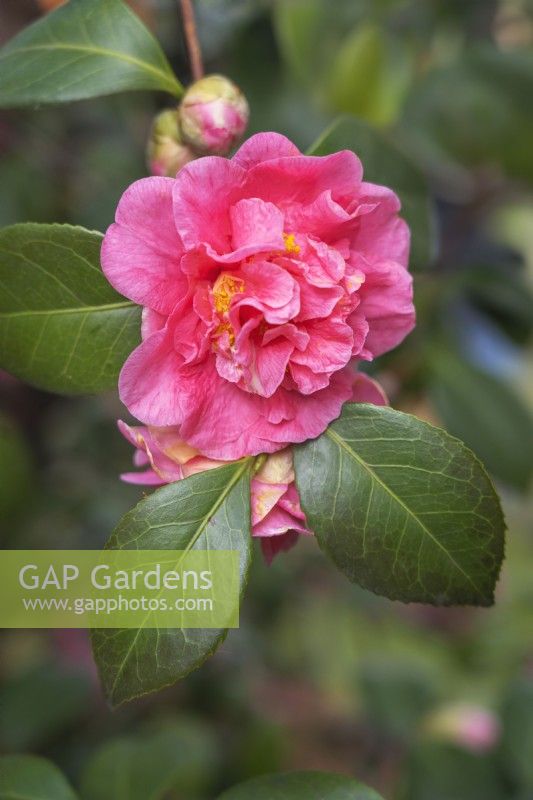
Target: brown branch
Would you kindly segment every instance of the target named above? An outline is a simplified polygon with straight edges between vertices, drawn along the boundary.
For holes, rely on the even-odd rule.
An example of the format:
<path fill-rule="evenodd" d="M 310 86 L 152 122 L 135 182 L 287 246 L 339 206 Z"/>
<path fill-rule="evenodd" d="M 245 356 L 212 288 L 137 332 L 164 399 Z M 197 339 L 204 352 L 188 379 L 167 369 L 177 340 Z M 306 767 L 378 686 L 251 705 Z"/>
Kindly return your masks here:
<path fill-rule="evenodd" d="M 182 17 L 189 56 L 192 76 L 195 81 L 203 77 L 204 72 L 201 49 L 198 37 L 192 0 L 180 0 Z"/>

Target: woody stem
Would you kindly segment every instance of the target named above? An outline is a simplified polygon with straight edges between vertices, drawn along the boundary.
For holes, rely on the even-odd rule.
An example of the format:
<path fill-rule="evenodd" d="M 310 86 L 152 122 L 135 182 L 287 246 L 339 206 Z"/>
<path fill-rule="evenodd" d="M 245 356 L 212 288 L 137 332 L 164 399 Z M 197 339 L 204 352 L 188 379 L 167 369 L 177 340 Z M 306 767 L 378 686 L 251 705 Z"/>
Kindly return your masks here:
<path fill-rule="evenodd" d="M 192 76 L 195 81 L 203 77 L 204 73 L 203 63 L 200 43 L 198 37 L 194 10 L 192 0 L 180 0 L 183 23 L 189 57 Z"/>

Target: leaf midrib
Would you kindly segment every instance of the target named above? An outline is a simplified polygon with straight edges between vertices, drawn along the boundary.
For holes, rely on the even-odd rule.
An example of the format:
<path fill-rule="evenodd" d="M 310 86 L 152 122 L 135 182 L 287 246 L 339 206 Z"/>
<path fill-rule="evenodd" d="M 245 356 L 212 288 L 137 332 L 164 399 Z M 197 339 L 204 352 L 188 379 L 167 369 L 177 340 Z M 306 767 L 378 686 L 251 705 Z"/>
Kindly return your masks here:
<path fill-rule="evenodd" d="M 470 576 L 453 557 L 451 553 L 446 549 L 424 524 L 412 509 L 391 489 L 367 463 L 363 458 L 356 453 L 341 436 L 335 432 L 332 427 L 329 427 L 326 432 L 333 442 L 343 449 L 360 464 L 383 489 L 418 525 L 421 529 L 432 541 L 438 548 L 444 552 L 454 566 L 467 580 L 475 590 L 480 594 L 480 590 Z"/>
<path fill-rule="evenodd" d="M 82 305 L 74 308 L 48 309 L 39 309 L 23 311 L 9 312 L 0 311 L 0 320 L 3 318 L 9 318 L 41 316 L 78 314 L 83 313 L 95 313 L 125 308 L 135 308 L 136 304 L 130 301 L 122 301 L 120 302 L 89 306 Z"/>
<path fill-rule="evenodd" d="M 177 90 L 177 96 L 181 95 L 181 89 L 180 85 L 171 72 L 164 71 L 146 62 L 121 52 L 99 47 L 76 44 L 50 44 L 32 45 L 24 47 L 19 47 L 0 56 L 0 61 L 5 60 L 16 55 L 37 50 L 57 50 L 59 49 L 84 52 L 117 59 L 137 66 L 144 70 L 164 79 L 165 83 L 172 85 Z"/>
<path fill-rule="evenodd" d="M 200 521 L 199 525 L 193 536 L 184 550 L 184 554 L 188 552 L 203 533 L 209 521 L 216 513 L 230 492 L 248 468 L 251 462 L 250 457 L 243 460 L 242 465 L 224 488 L 220 495 Z M 150 611 L 145 617 L 141 626 L 137 629 L 130 645 L 122 661 L 118 672 L 110 690 L 110 696 L 113 697 L 119 680 L 140 635 L 144 630 L 144 624 L 151 614 Z M 164 527 L 160 525 L 158 526 L 148 526 L 148 531 L 158 527 Z M 165 523 L 165 525 L 170 525 L 175 523 Z"/>

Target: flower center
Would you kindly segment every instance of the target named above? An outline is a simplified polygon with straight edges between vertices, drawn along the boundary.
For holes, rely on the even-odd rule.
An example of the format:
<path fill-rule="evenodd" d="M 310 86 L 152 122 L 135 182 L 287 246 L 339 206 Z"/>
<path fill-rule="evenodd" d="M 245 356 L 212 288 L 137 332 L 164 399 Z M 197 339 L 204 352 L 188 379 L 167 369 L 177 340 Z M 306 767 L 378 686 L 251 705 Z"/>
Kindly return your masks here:
<path fill-rule="evenodd" d="M 285 244 L 286 252 L 290 254 L 292 253 L 297 254 L 300 252 L 300 245 L 296 244 L 295 237 L 295 233 L 283 233 L 283 237 Z"/>
<path fill-rule="evenodd" d="M 215 330 L 214 334 L 217 338 L 222 336 L 226 333 L 228 336 L 229 347 L 233 347 L 235 343 L 235 333 L 232 326 L 230 322 L 224 321 L 219 324 Z M 218 346 L 218 343 L 214 343 L 215 350 Z"/>
<path fill-rule="evenodd" d="M 212 289 L 215 308 L 218 314 L 223 314 L 229 311 L 232 297 L 238 293 L 243 293 L 245 284 L 242 279 L 223 273 L 218 276 L 218 277 Z"/>
<path fill-rule="evenodd" d="M 214 304 L 217 314 L 225 316 L 229 310 L 233 296 L 244 291 L 245 285 L 244 281 L 240 278 L 232 276 L 226 273 L 221 273 L 216 280 L 212 290 Z M 221 320 L 214 333 L 217 339 L 227 333 L 229 346 L 233 347 L 235 340 L 235 334 L 232 326 L 227 318 Z"/>

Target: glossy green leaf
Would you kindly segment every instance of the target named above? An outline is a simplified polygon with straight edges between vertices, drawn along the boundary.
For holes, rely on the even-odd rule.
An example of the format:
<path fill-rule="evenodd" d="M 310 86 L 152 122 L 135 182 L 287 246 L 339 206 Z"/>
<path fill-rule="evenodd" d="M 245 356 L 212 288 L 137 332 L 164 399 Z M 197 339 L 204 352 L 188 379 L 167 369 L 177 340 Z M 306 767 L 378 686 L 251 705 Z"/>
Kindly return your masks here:
<path fill-rule="evenodd" d="M 260 776 L 231 789 L 221 795 L 218 800 L 274 800 L 382 800 L 376 792 L 351 778 L 331 773 L 307 771 Z"/>
<path fill-rule="evenodd" d="M 27 755 L 17 756 L 0 757 L 0 799 L 5 800 L 76 800 L 76 795 L 62 774 L 53 764 L 42 758 Z"/>
<path fill-rule="evenodd" d="M 121 520 L 108 543 L 109 549 L 238 550 L 241 555 L 241 592 L 245 585 L 251 557 L 249 459 L 198 474 L 160 489 L 142 501 Z M 142 628 L 120 630 L 100 629 L 93 632 L 93 650 L 108 700 L 114 705 L 172 684 L 202 664 L 224 640 L 227 631 L 211 629 L 169 629 Z"/>
<path fill-rule="evenodd" d="M 121 366 L 140 338 L 140 308 L 117 294 L 107 281 L 100 269 L 101 234 L 66 225 L 44 225 L 29 223 L 11 226 L 0 231 L 0 366 L 25 381 L 50 391 L 73 394 L 101 391 L 115 387 Z"/>
<path fill-rule="evenodd" d="M 0 50 L 0 107 L 14 107 L 40 103 L 66 102 L 131 90 L 162 90 L 179 97 L 182 89 L 158 43 L 123 0 L 72 0 L 25 29 Z"/>
<path fill-rule="evenodd" d="M 464 440 L 479 456 L 493 475 L 504 482 L 519 489 L 527 489 L 533 473 L 531 454 L 533 447 L 533 417 L 517 395 L 502 381 L 474 367 L 455 355 L 439 349 L 430 355 L 431 376 L 430 396 L 447 430 Z"/>
<path fill-rule="evenodd" d="M 435 229 L 428 191 L 424 178 L 417 168 L 386 134 L 373 128 L 354 117 L 345 117 L 338 119 L 309 150 L 310 154 L 323 155 L 344 149 L 353 150 L 361 159 L 364 170 L 364 180 L 390 187 L 399 195 L 402 203 L 401 214 L 410 227 L 412 236 L 411 255 L 411 262 L 415 268 L 424 268 L 433 259 L 435 248 Z"/>
<path fill-rule="evenodd" d="M 295 448 L 296 479 L 309 527 L 315 532 L 320 546 L 349 578 L 364 587 L 392 599 L 441 605 L 463 604 L 490 605 L 503 556 L 504 523 L 497 495 L 481 464 L 464 445 L 441 430 L 401 412 L 364 404 L 345 405 L 342 415 L 322 436 Z"/>
<path fill-rule="evenodd" d="M 169 721 L 158 727 L 144 729 L 134 735 L 111 740 L 98 749 L 85 768 L 82 778 L 80 791 L 83 800 L 161 800 L 169 797 L 169 791 L 179 792 L 182 797 L 195 796 L 209 785 L 216 762 L 216 749 L 210 730 L 193 718 L 182 717 L 179 721 Z"/>

